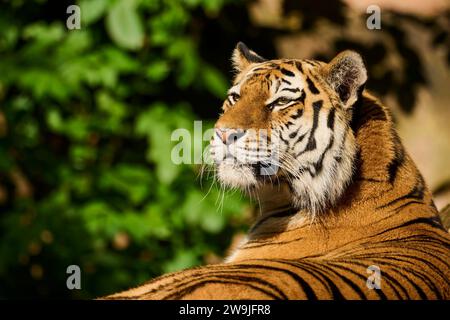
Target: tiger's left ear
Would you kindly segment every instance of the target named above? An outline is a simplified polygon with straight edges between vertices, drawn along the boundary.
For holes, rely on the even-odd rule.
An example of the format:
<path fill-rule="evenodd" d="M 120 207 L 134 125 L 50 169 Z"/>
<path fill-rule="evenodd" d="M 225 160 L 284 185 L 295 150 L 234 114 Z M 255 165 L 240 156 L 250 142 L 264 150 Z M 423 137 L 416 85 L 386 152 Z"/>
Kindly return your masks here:
<path fill-rule="evenodd" d="M 267 60 L 263 58 L 247 47 L 244 43 L 240 42 L 239 42 L 235 48 L 232 55 L 232 64 L 236 71 L 240 72 L 247 68 L 247 67 L 253 63 L 258 63 L 266 61 Z"/>
<path fill-rule="evenodd" d="M 329 64 L 324 67 L 324 75 L 326 80 L 330 85 L 338 94 L 345 108 L 351 107 L 358 98 L 358 95 L 363 88 L 364 85 L 367 80 L 367 72 L 363 61 L 360 55 L 353 51 L 344 51 L 337 55 Z"/>

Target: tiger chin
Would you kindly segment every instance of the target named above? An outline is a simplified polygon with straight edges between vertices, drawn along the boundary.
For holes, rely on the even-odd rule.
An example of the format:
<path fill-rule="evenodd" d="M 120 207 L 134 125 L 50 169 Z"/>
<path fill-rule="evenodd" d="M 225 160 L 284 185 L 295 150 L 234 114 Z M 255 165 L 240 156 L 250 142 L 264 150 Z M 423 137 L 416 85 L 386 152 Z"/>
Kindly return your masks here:
<path fill-rule="evenodd" d="M 223 111 L 216 124 L 210 150 L 215 163 L 217 178 L 224 187 L 240 189 L 258 198 L 261 212 L 243 240 L 222 263 L 194 268 L 164 275 L 140 286 L 108 296 L 104 299 L 450 299 L 450 236 L 440 221 L 431 193 L 412 159 L 405 150 L 397 134 L 388 108 L 364 89 L 368 76 L 362 57 L 353 51 L 344 51 L 327 63 L 308 59 L 288 59 L 266 60 L 239 42 L 231 57 L 236 74 L 222 107 Z"/>

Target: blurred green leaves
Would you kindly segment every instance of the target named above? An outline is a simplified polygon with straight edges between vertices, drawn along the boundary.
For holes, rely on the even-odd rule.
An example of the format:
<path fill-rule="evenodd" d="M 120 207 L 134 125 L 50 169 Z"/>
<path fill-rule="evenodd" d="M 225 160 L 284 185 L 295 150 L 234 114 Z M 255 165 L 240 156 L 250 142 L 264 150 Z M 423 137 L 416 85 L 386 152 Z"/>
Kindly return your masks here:
<path fill-rule="evenodd" d="M 209 66 L 205 66 L 202 72 L 202 76 L 207 89 L 214 95 L 221 98 L 225 98 L 228 85 L 227 81 L 222 74 L 215 69 Z"/>
<path fill-rule="evenodd" d="M 82 13 L 81 18 L 82 24 L 85 26 L 95 22 L 103 16 L 108 7 L 110 0 L 83 0 L 79 2 L 79 5 Z"/>
<path fill-rule="evenodd" d="M 198 40 L 190 32 L 193 11 L 204 10 L 208 15 L 217 14 L 225 1 L 211 0 L 178 1 L 174 0 L 84 0 L 79 2 L 81 9 L 81 30 L 67 31 L 64 21 L 49 13 L 47 1 L 32 2 L 33 11 L 26 10 L 25 2 L 5 3 L 0 14 L 0 116 L 5 118 L 6 127 L 1 122 L 0 165 L 0 297 L 21 297 L 42 296 L 90 298 L 130 287 L 157 275 L 202 263 L 207 254 L 221 254 L 233 233 L 243 225 L 242 211 L 247 202 L 238 195 L 223 196 L 217 188 L 211 188 L 211 176 L 200 186 L 198 165 L 175 165 L 171 159 L 172 148 L 179 142 L 170 140 L 174 129 L 184 128 L 192 133 L 193 140 L 188 144 L 192 159 L 201 152 L 202 136 L 193 134 L 194 120 L 199 119 L 192 111 L 189 95 L 195 93 L 217 101 L 217 112 L 228 85 L 226 78 L 216 67 L 203 60 L 198 50 Z M 65 268 L 71 264 L 79 264 L 83 273 L 83 291 L 70 293 L 65 287 Z M 212 122 L 203 122 L 203 131 L 211 126 Z M 31 270 L 42 270 L 42 274 Z"/>
<path fill-rule="evenodd" d="M 136 50 L 142 47 L 144 39 L 144 31 L 142 25 L 141 19 L 137 10 L 136 5 L 137 5 L 135 0 L 116 0 L 114 4 L 109 9 L 106 19 L 106 28 L 113 41 L 120 47 L 131 50 Z"/>

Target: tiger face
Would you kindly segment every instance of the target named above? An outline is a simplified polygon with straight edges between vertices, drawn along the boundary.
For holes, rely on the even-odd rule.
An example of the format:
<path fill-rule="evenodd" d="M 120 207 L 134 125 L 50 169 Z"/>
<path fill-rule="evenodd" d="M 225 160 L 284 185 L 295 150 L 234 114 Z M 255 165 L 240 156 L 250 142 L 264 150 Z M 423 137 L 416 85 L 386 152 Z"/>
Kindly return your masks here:
<path fill-rule="evenodd" d="M 237 73 L 227 98 L 223 104 L 223 112 L 215 125 L 215 133 L 211 143 L 211 153 L 216 165 L 218 179 L 224 186 L 246 190 L 258 187 L 266 183 L 287 183 L 292 193 L 292 202 L 295 207 L 316 213 L 335 203 L 342 194 L 352 177 L 354 160 L 357 148 L 354 135 L 350 125 L 352 117 L 352 107 L 358 99 L 368 75 L 361 58 L 356 52 L 346 51 L 338 55 L 329 64 L 317 61 L 289 59 L 266 60 L 249 49 L 242 43 L 238 43 L 233 53 L 232 60 Z"/>

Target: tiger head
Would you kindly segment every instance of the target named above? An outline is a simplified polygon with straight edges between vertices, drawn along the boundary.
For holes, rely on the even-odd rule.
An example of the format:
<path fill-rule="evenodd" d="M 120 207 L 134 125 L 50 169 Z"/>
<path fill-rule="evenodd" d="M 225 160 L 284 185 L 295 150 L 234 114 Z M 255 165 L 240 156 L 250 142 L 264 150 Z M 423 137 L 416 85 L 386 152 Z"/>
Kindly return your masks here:
<path fill-rule="evenodd" d="M 313 213 L 323 211 L 327 206 L 332 205 L 338 200 L 351 180 L 353 173 L 354 161 L 357 148 L 354 134 L 351 128 L 352 107 L 361 95 L 364 84 L 367 79 L 367 73 L 360 55 L 351 51 L 344 51 L 327 64 L 319 61 L 290 59 L 266 60 L 239 42 L 232 55 L 232 61 L 237 74 L 223 104 L 223 112 L 216 123 L 214 135 L 211 141 L 211 153 L 216 165 L 218 179 L 223 186 L 248 190 L 269 183 L 287 183 L 291 192 L 293 206 L 300 209 L 307 209 Z"/>

